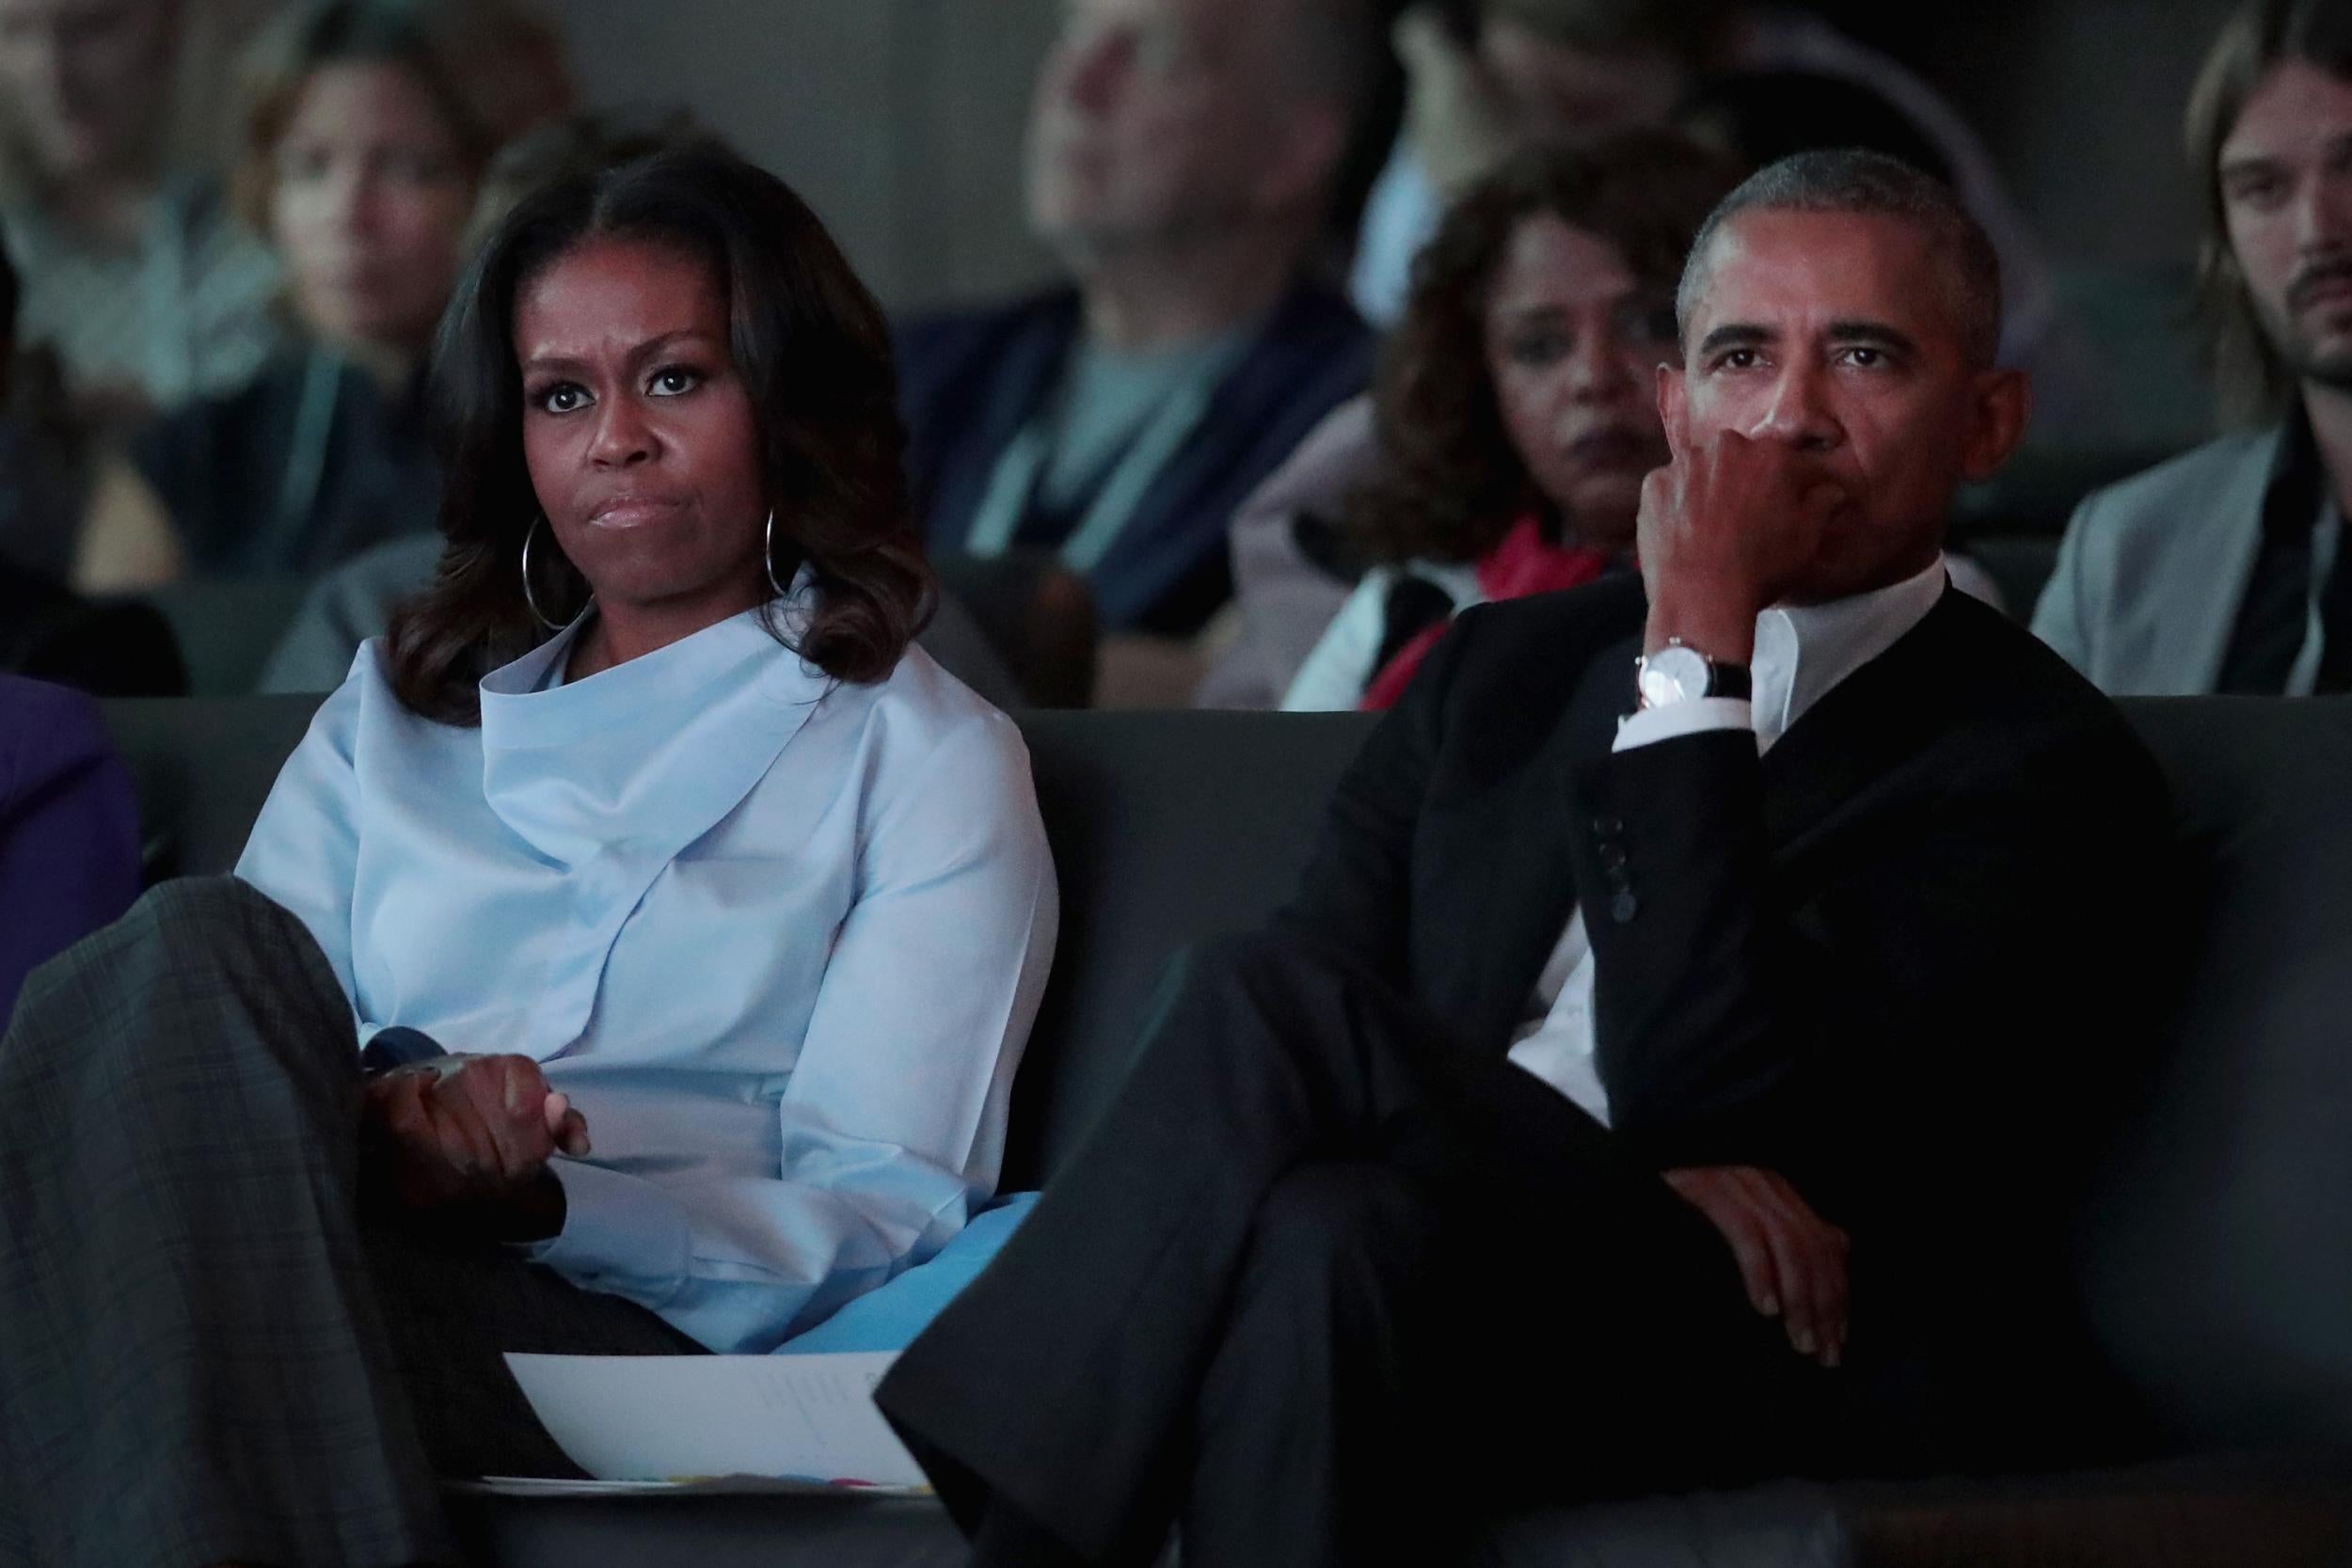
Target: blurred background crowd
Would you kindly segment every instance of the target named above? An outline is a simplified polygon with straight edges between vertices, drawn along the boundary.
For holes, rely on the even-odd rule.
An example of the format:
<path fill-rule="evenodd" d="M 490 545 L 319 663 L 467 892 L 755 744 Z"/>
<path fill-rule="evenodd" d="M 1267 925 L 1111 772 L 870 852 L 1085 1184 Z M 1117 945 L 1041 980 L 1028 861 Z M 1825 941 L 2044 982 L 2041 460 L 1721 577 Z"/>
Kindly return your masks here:
<path fill-rule="evenodd" d="M 2201 361 L 2192 277 L 2208 192 L 2182 152 L 2182 110 L 2227 0 L 2052 0 L 1932 8 L 1689 0 L 0 0 L 0 665 L 107 693 L 325 689 L 435 562 L 438 492 L 422 372 L 441 310 L 478 237 L 533 181 L 695 135 L 719 135 L 808 195 L 897 319 L 909 467 L 961 668 L 987 695 L 1057 705 L 1382 705 L 1459 607 L 1624 569 L 1641 474 L 1663 459 L 1647 372 L 1673 345 L 1673 286 L 1697 221 L 1744 170 L 1804 147 L 1869 146 L 1950 181 L 1995 240 L 2008 302 L 2003 357 L 2035 372 L 2038 410 L 2025 454 L 1958 519 L 1956 577 L 2025 619 L 2081 498 L 2248 417 Z"/>

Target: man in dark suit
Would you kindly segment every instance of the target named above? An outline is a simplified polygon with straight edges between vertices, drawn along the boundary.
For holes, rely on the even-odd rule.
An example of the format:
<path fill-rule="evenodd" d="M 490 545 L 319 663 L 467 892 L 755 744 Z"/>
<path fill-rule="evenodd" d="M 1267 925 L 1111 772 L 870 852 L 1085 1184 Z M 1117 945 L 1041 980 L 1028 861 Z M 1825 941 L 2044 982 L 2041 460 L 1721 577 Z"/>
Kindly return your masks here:
<path fill-rule="evenodd" d="M 1016 547 L 1052 552 L 1092 582 L 1102 625 L 1112 632 L 1190 638 L 1231 594 L 1225 529 L 1237 504 L 1328 411 L 1365 386 L 1373 336 L 1340 293 L 1307 276 L 1379 44 L 1364 0 L 1073 0 L 1062 37 L 1041 72 L 1032 107 L 1026 170 L 1030 223 L 1068 267 L 1075 285 L 1006 306 L 911 323 L 898 345 L 910 470 L 933 551 L 995 555 Z"/>
<path fill-rule="evenodd" d="M 1131 1084 L 1005 1254 L 901 1358 L 878 1395 L 988 1562 L 1137 1562 L 1179 1516 L 1187 1568 L 1445 1560 L 1441 1520 L 1512 1500 L 1563 1502 L 1792 1473 L 1966 1464 L 1993 1437 L 2011 1461 L 2061 1435 L 2084 1366 L 2059 1285 L 2069 1181 L 2135 1050 L 2168 828 L 2156 768 L 2107 703 L 2024 631 L 1948 588 L 1939 557 L 1949 496 L 2007 458 L 2027 412 L 2023 376 L 1995 369 L 1999 272 L 1984 235 L 1940 185 L 1884 157 L 1826 152 L 1775 164 L 1729 197 L 1695 242 L 1680 301 L 1685 363 L 1660 372 L 1673 464 L 1650 477 L 1640 525 L 1643 577 L 1467 613 L 1343 779 L 1299 895 L 1270 929 L 1200 957 L 1155 1022 Z"/>

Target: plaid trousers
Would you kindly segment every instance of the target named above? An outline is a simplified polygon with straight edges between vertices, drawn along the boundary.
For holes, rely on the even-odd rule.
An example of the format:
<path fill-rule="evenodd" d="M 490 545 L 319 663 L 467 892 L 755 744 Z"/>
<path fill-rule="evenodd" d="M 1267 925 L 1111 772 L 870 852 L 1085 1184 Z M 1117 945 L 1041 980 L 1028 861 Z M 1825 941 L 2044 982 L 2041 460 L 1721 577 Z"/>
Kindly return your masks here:
<path fill-rule="evenodd" d="M 700 1347 L 636 1304 L 584 1291 L 503 1249 L 437 1244 L 423 1232 L 371 1222 L 358 1204 L 359 1066 L 349 1007 L 324 957 L 297 920 L 247 885 L 221 877 L 159 885 L 125 916 L 35 973 L 0 1043 L 0 1562 L 53 1568 L 193 1568 L 222 1562 L 363 1568 L 456 1561 L 436 1480 L 440 1474 L 579 1474 L 538 1425 L 506 1370 L 501 1353 L 685 1354 Z"/>

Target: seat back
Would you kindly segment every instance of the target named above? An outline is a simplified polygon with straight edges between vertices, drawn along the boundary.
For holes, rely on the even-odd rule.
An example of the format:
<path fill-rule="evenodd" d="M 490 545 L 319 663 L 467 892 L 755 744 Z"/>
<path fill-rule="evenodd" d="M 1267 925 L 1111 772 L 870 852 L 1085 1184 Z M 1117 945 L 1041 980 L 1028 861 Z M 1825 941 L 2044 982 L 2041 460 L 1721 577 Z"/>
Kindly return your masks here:
<path fill-rule="evenodd" d="M 189 692 L 198 697 L 239 696 L 255 691 L 264 664 L 299 610 L 310 587 L 307 579 L 295 578 L 187 578 L 155 589 L 143 596 L 169 622 L 186 668 Z"/>
<path fill-rule="evenodd" d="M 2352 1442 L 2352 700 L 2187 699 L 2124 704 L 2173 782 L 2196 927 L 2182 934 L 2183 964 L 2152 954 L 2146 981 L 2178 999 L 2167 1037 L 2147 1041 L 2148 1082 L 2130 1087 L 2134 1115 L 2088 1215 L 2081 1280 L 2105 1348 L 2182 1440 L 2200 1445 L 2291 1440 Z M 1028 714 L 1022 719 L 1063 893 L 1063 927 L 1051 983 L 1016 1092 L 1005 1181 L 1030 1186 L 1058 1170 L 1126 1074 L 1158 974 L 1184 942 L 1261 922 L 1292 887 L 1330 787 L 1366 731 L 1362 717 L 1166 712 Z M 135 768 L 160 866 L 194 873 L 230 865 L 279 762 L 303 733 L 310 698 L 112 702 L 107 719 Z"/>
<path fill-rule="evenodd" d="M 2185 973 L 2169 977 L 2154 955 L 2144 981 L 2178 998 L 2168 1038 L 2150 1042 L 2152 1077 L 2090 1212 L 2082 1268 L 2094 1324 L 2106 1350 L 2180 1439 L 2197 1445 L 2295 1441 L 2352 1444 L 2352 700 L 2204 699 L 2140 700 L 2122 705 L 2169 773 L 2185 846 L 2195 929 L 2184 934 Z"/>
<path fill-rule="evenodd" d="M 1289 892 L 1333 780 L 1353 752 L 1368 721 L 1352 715 L 1311 717 L 1230 713 L 1034 713 L 1021 716 L 1062 893 L 1062 927 L 1051 981 L 1015 1093 L 1005 1183 L 1033 1186 L 1060 1163 L 1124 1076 L 1156 975 L 1175 950 L 1199 937 L 1255 925 Z M 105 704 L 107 721 L 137 781 L 151 876 L 221 873 L 232 866 L 280 766 L 303 735 L 318 698 L 278 696 L 237 699 L 124 700 Z"/>
<path fill-rule="evenodd" d="M 1006 1176 L 1009 1186 L 1033 1185 L 1058 1169 L 1127 1074 L 1156 982 L 1171 956 L 1189 942 L 1258 925 L 1292 892 L 1332 785 L 1369 727 L 1362 716 L 1166 711 L 1114 713 L 1031 713 L 1022 718 L 1062 892 L 1062 929 L 1049 989 L 1016 1091 Z"/>

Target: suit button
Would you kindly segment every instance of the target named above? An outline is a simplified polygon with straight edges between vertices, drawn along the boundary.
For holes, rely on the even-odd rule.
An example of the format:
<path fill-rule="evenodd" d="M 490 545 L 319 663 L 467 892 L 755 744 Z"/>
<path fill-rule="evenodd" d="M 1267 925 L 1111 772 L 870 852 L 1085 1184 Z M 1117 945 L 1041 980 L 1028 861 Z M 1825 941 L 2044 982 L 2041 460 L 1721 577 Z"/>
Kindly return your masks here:
<path fill-rule="evenodd" d="M 1604 837 L 1613 837 L 1623 833 L 1625 826 L 1621 819 L 1613 816 L 1604 816 L 1593 818 L 1592 827 L 1596 834 Z"/>
<path fill-rule="evenodd" d="M 1638 912 L 1639 901 L 1635 895 L 1629 890 L 1620 889 L 1615 895 L 1610 907 L 1611 914 L 1615 923 L 1622 925 L 1630 923 Z"/>
<path fill-rule="evenodd" d="M 1613 871 L 1625 867 L 1628 863 L 1628 855 L 1623 844 L 1611 840 L 1599 844 L 1596 856 L 1603 867 Z"/>

